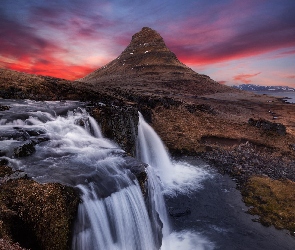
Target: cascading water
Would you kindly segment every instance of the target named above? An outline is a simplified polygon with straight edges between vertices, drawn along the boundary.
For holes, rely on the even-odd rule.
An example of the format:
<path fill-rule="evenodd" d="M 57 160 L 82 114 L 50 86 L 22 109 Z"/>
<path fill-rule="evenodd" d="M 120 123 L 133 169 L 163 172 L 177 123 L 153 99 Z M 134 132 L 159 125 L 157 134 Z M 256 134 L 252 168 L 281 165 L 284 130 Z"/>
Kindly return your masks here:
<path fill-rule="evenodd" d="M 152 223 L 156 223 L 158 214 L 163 224 L 162 232 L 163 236 L 161 250 L 172 249 L 199 249 L 197 250 L 213 249 L 214 245 L 209 242 L 198 233 L 190 231 L 179 231 L 181 232 L 172 231 L 168 217 L 165 202 L 164 195 L 172 197 L 178 194 L 187 194 L 201 186 L 200 183 L 201 180 L 208 177 L 208 172 L 184 162 L 172 162 L 166 149 L 160 138 L 149 124 L 144 120 L 143 116 L 139 113 L 138 139 L 137 142 L 137 158 L 150 165 L 147 167 L 149 187 L 148 185 L 149 199 L 149 206 L 152 207 L 150 216 Z"/>
<path fill-rule="evenodd" d="M 98 123 L 82 108 L 84 103 L 72 102 L 37 102 L 26 100 L 24 101 L 6 101 L 11 108 L 0 115 L 0 134 L 11 138 L 2 140 L 0 146 L 1 154 L 6 154 L 0 158 L 6 158 L 14 168 L 22 170 L 39 182 L 57 182 L 80 189 L 82 202 L 78 209 L 78 214 L 73 233 L 72 249 L 134 250 L 173 249 L 201 249 L 206 242 L 201 239 L 192 232 L 184 233 L 172 232 L 167 213 L 163 194 L 175 195 L 175 189 L 178 193 L 189 192 L 188 182 L 195 187 L 199 184 L 191 180 L 204 174 L 193 169 L 188 165 L 171 162 L 163 144 L 158 136 L 140 115 L 139 120 L 138 135 L 137 158 L 150 165 L 146 168 L 148 178 L 148 194 L 144 201 L 138 181 L 129 169 L 129 165 L 141 163 L 127 156 L 115 143 L 103 138 Z M 36 151 L 32 154 L 23 158 L 14 158 L 14 149 L 22 144 L 34 142 Z M 197 245 L 201 247 L 193 248 Z"/>
<path fill-rule="evenodd" d="M 137 142 L 137 158 L 142 161 L 152 166 L 157 175 L 161 178 L 161 182 L 171 178 L 172 173 L 171 172 L 172 164 L 168 154 L 163 143 L 159 137 L 153 129 L 144 119 L 141 113 L 139 113 L 138 141 Z"/>
<path fill-rule="evenodd" d="M 72 245 L 73 249 L 119 249 L 144 249 L 149 250 L 158 248 L 150 220 L 138 181 L 128 168 L 130 158 L 126 157 L 124 152 L 114 143 L 102 137 L 98 124 L 82 109 L 75 106 L 79 104 L 67 108 L 72 110 L 65 115 L 65 108 L 60 108 L 55 102 L 38 103 L 27 101 L 9 103 L 10 109 L 1 118 L 1 129 L 13 133 L 17 130 L 25 135 L 29 133 L 37 136 L 30 136 L 31 140 L 40 141 L 35 146 L 36 152 L 28 157 L 16 159 L 12 159 L 12 148 L 20 141 L 14 140 L 6 140 L 5 145 L 7 158 L 14 167 L 22 170 L 39 182 L 58 182 L 80 188 L 82 201 L 78 209 L 78 215 L 74 231 Z M 66 116 L 58 116 L 59 112 Z M 59 105 L 68 105 L 66 102 Z"/>
<path fill-rule="evenodd" d="M 136 153 L 139 160 L 150 165 L 147 167 L 148 179 L 148 189 L 149 197 L 148 203 L 151 208 L 150 216 L 153 223 L 151 224 L 158 226 L 157 220 L 158 215 L 163 225 L 162 234 L 165 239 L 171 232 L 170 223 L 168 218 L 167 211 L 163 195 L 163 189 L 161 181 L 167 175 L 171 172 L 171 162 L 162 142 L 158 136 L 154 131 L 145 121 L 142 115 L 139 112 L 139 117 L 138 136 Z M 160 230 L 156 228 L 155 230 Z"/>

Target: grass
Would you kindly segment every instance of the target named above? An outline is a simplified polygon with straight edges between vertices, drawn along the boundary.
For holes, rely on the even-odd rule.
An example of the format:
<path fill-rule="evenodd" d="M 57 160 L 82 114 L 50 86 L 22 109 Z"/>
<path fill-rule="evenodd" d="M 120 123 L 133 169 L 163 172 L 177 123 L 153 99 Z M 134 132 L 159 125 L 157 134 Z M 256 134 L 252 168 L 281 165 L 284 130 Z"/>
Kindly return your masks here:
<path fill-rule="evenodd" d="M 295 235 L 295 182 L 288 180 L 273 180 L 267 177 L 252 176 L 249 180 L 243 190 L 242 193 L 244 197 L 244 200 L 247 205 L 252 206 L 249 210 L 249 213 L 259 215 L 261 223 L 266 226 L 274 225 L 278 229 L 285 229 L 289 230 L 291 234 Z"/>

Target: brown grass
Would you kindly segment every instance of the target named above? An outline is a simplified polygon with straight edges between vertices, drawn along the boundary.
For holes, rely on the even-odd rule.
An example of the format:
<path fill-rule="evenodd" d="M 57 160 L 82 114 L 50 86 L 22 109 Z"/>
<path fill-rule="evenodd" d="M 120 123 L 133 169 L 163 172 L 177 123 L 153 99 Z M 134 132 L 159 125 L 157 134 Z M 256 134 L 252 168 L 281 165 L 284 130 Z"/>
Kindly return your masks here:
<path fill-rule="evenodd" d="M 244 200 L 248 205 L 252 206 L 249 210 L 250 214 L 255 214 L 260 216 L 260 222 L 266 226 L 273 225 L 279 229 L 288 229 L 293 235 L 295 232 L 295 183 L 289 180 L 273 180 L 267 177 L 253 176 L 255 177 L 251 177 L 242 192 L 244 196 Z"/>

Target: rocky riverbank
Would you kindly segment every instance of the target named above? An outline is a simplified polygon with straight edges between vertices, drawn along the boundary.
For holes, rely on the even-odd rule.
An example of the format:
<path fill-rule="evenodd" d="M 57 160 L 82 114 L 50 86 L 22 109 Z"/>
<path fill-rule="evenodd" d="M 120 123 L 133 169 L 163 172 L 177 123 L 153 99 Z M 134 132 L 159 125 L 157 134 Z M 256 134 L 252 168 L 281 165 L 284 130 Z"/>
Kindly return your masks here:
<path fill-rule="evenodd" d="M 294 105 L 284 104 L 281 100 L 265 96 L 261 97 L 250 93 L 246 93 L 242 96 L 237 94 L 215 95 L 200 97 L 183 105 L 176 107 L 172 105 L 168 108 L 158 107 L 153 109 L 152 124 L 169 149 L 172 154 L 177 155 L 185 154 L 198 156 L 217 168 L 221 173 L 228 174 L 234 179 L 242 193 L 244 201 L 250 206 L 254 206 L 248 211 L 261 217 L 259 221 L 266 225 L 273 225 L 279 228 L 284 228 L 294 232 L 294 215 L 287 209 L 295 205 L 293 192 L 288 192 L 283 196 L 278 195 L 276 190 L 282 186 L 290 190 L 295 182 L 295 160 Z M 260 185 L 265 186 L 268 192 L 261 192 Z M 278 204 L 286 204 L 283 206 L 274 206 L 270 201 L 274 201 Z M 276 113 L 277 118 L 273 119 L 272 113 Z M 203 104 L 207 108 L 192 108 L 195 107 L 202 107 Z M 270 184 L 265 184 L 267 179 Z"/>

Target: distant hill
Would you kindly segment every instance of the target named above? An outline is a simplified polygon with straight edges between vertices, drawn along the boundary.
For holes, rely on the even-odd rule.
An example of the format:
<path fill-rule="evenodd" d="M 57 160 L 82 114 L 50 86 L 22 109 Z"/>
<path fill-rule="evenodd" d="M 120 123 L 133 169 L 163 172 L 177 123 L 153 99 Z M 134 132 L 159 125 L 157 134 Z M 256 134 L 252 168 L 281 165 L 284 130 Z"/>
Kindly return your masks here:
<path fill-rule="evenodd" d="M 241 90 L 250 91 L 271 91 L 286 92 L 295 91 L 295 88 L 293 88 L 286 86 L 263 86 L 251 84 L 241 84 L 243 85 L 233 86 L 231 87 L 239 89 Z"/>
<path fill-rule="evenodd" d="M 197 73 L 179 61 L 175 54 L 168 49 L 163 39 L 158 32 L 147 27 L 143 27 L 141 31 L 133 35 L 130 43 L 124 51 L 115 59 L 106 65 L 98 69 L 86 76 L 77 80 L 80 81 L 90 83 L 95 90 L 102 89 L 107 89 L 116 92 L 132 93 L 138 95 L 149 94 L 158 95 L 163 94 L 168 96 L 175 95 L 195 95 L 210 94 L 220 92 L 230 92 L 235 91 L 233 88 L 220 84 L 212 79 L 208 76 Z"/>
<path fill-rule="evenodd" d="M 81 85 L 76 82 L 58 78 L 25 73 L 7 69 L 0 69 L 0 98 L 23 99 L 46 100 L 64 100 L 68 99 L 75 100 L 80 100 L 93 99 L 97 98 L 98 94 L 91 91 L 87 90 L 87 84 Z"/>

